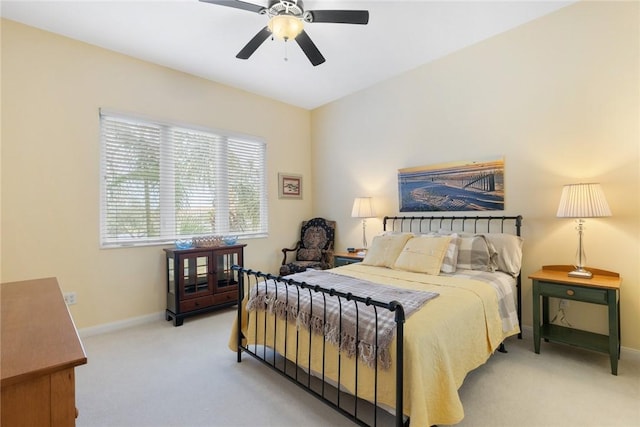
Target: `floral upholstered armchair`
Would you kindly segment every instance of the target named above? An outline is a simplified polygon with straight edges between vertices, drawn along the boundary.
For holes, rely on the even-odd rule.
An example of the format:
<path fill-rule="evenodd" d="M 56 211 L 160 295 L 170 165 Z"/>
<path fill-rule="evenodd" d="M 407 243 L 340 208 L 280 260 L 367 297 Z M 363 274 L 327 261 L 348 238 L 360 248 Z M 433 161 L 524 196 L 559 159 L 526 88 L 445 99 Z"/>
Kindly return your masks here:
<path fill-rule="evenodd" d="M 314 269 L 328 269 L 333 267 L 333 248 L 335 237 L 336 222 L 326 220 L 322 218 L 312 218 L 314 219 L 302 222 L 300 239 L 296 244 L 294 248 L 282 248 L 283 260 L 280 269 L 280 275 L 283 276 L 304 271 L 309 268 Z M 296 252 L 295 261 L 287 262 L 287 254 L 290 252 Z"/>

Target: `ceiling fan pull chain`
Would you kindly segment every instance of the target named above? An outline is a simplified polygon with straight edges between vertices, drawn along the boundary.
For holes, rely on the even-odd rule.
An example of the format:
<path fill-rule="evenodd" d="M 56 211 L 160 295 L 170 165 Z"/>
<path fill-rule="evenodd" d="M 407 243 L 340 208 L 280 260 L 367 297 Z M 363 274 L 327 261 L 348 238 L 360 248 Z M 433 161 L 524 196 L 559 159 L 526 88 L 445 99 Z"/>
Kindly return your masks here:
<path fill-rule="evenodd" d="M 288 60 L 288 47 L 287 49 L 288 45 L 287 40 L 285 40 L 284 46 L 285 52 L 284 61 L 287 62 Z"/>

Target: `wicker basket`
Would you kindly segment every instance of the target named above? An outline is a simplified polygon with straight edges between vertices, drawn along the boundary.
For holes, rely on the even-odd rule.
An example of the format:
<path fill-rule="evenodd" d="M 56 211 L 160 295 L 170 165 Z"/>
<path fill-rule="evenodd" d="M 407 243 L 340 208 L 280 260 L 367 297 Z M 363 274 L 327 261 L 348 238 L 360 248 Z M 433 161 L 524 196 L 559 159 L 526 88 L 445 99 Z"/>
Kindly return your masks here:
<path fill-rule="evenodd" d="M 221 236 L 201 236 L 193 238 L 193 245 L 196 247 L 202 247 L 206 248 L 213 247 L 217 247 L 223 245 L 223 240 Z"/>

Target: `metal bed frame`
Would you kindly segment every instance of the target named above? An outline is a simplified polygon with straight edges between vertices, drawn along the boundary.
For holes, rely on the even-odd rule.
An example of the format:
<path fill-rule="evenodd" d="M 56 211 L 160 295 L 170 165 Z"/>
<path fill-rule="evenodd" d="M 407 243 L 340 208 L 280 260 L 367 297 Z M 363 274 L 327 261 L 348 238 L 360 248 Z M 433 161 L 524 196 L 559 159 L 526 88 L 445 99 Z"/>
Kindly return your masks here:
<path fill-rule="evenodd" d="M 306 366 L 311 367 L 311 331 L 307 342 L 302 342 L 297 331 L 294 343 L 285 342 L 285 355 L 289 344 L 295 346 L 295 360 L 287 360 L 275 351 L 278 333 L 283 333 L 287 336 L 288 322 L 284 322 L 284 331 L 278 331 L 276 321 L 269 325 L 274 328 L 273 342 L 262 344 L 244 344 L 245 337 L 242 331 L 243 316 L 249 322 L 249 315 L 244 309 L 245 289 L 249 289 L 253 286 L 267 286 L 269 282 L 278 282 L 286 284 L 286 293 L 292 292 L 299 296 L 301 292 L 322 293 L 324 302 L 328 298 L 338 298 L 342 320 L 343 307 L 353 303 L 356 313 L 361 305 L 373 306 L 376 314 L 376 326 L 379 318 L 378 310 L 394 312 L 396 354 L 394 355 L 396 364 L 395 375 L 396 390 L 393 423 L 397 427 L 409 425 L 409 418 L 403 415 L 404 331 L 405 316 L 403 306 L 396 301 L 378 301 L 371 298 L 338 291 L 244 268 L 236 265 L 231 268 L 238 272 L 238 294 L 237 327 L 237 363 L 241 362 L 242 352 L 247 353 L 311 394 L 359 425 L 368 426 L 377 426 L 379 418 L 378 411 L 379 405 L 377 393 L 378 387 L 378 363 L 376 358 L 374 369 L 374 396 L 371 402 L 362 402 L 358 393 L 358 355 L 350 359 L 355 365 L 355 389 L 352 394 L 345 392 L 339 367 L 336 383 L 328 383 L 324 373 L 326 352 L 322 357 L 322 372 L 317 372 L 315 378 L 301 367 L 298 357 L 300 346 L 306 345 L 308 357 Z M 483 225 L 482 232 L 504 232 L 505 222 L 512 222 L 517 235 L 520 236 L 522 216 L 434 217 L 402 216 L 398 217 L 384 217 L 383 230 L 422 233 L 439 230 L 448 224 L 447 230 L 478 233 L 478 224 Z M 517 300 L 518 320 L 521 321 L 521 278 L 518 274 L 517 283 Z M 259 316 L 255 316 L 255 339 L 252 341 L 257 342 L 258 326 L 266 332 L 268 317 L 264 315 L 264 324 L 257 325 Z M 338 367 L 347 358 L 338 354 Z M 352 399 L 340 399 L 345 394 Z M 356 314 L 356 331 L 359 318 Z M 323 353 L 326 349 L 323 336 Z M 361 414 L 369 414 L 367 419 Z M 522 339 L 522 333 L 517 336 Z"/>

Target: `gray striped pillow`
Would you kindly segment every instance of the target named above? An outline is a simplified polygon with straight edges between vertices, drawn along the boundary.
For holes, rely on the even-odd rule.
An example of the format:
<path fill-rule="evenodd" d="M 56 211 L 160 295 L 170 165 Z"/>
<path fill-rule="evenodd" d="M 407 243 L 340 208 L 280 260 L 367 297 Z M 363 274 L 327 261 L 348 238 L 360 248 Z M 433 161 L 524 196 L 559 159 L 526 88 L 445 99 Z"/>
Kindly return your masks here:
<path fill-rule="evenodd" d="M 483 235 L 476 235 L 472 236 L 464 236 L 459 238 L 460 242 L 458 249 L 457 268 L 460 269 L 486 271 L 492 272 L 496 270 L 496 259 L 497 254 L 495 250 Z"/>

